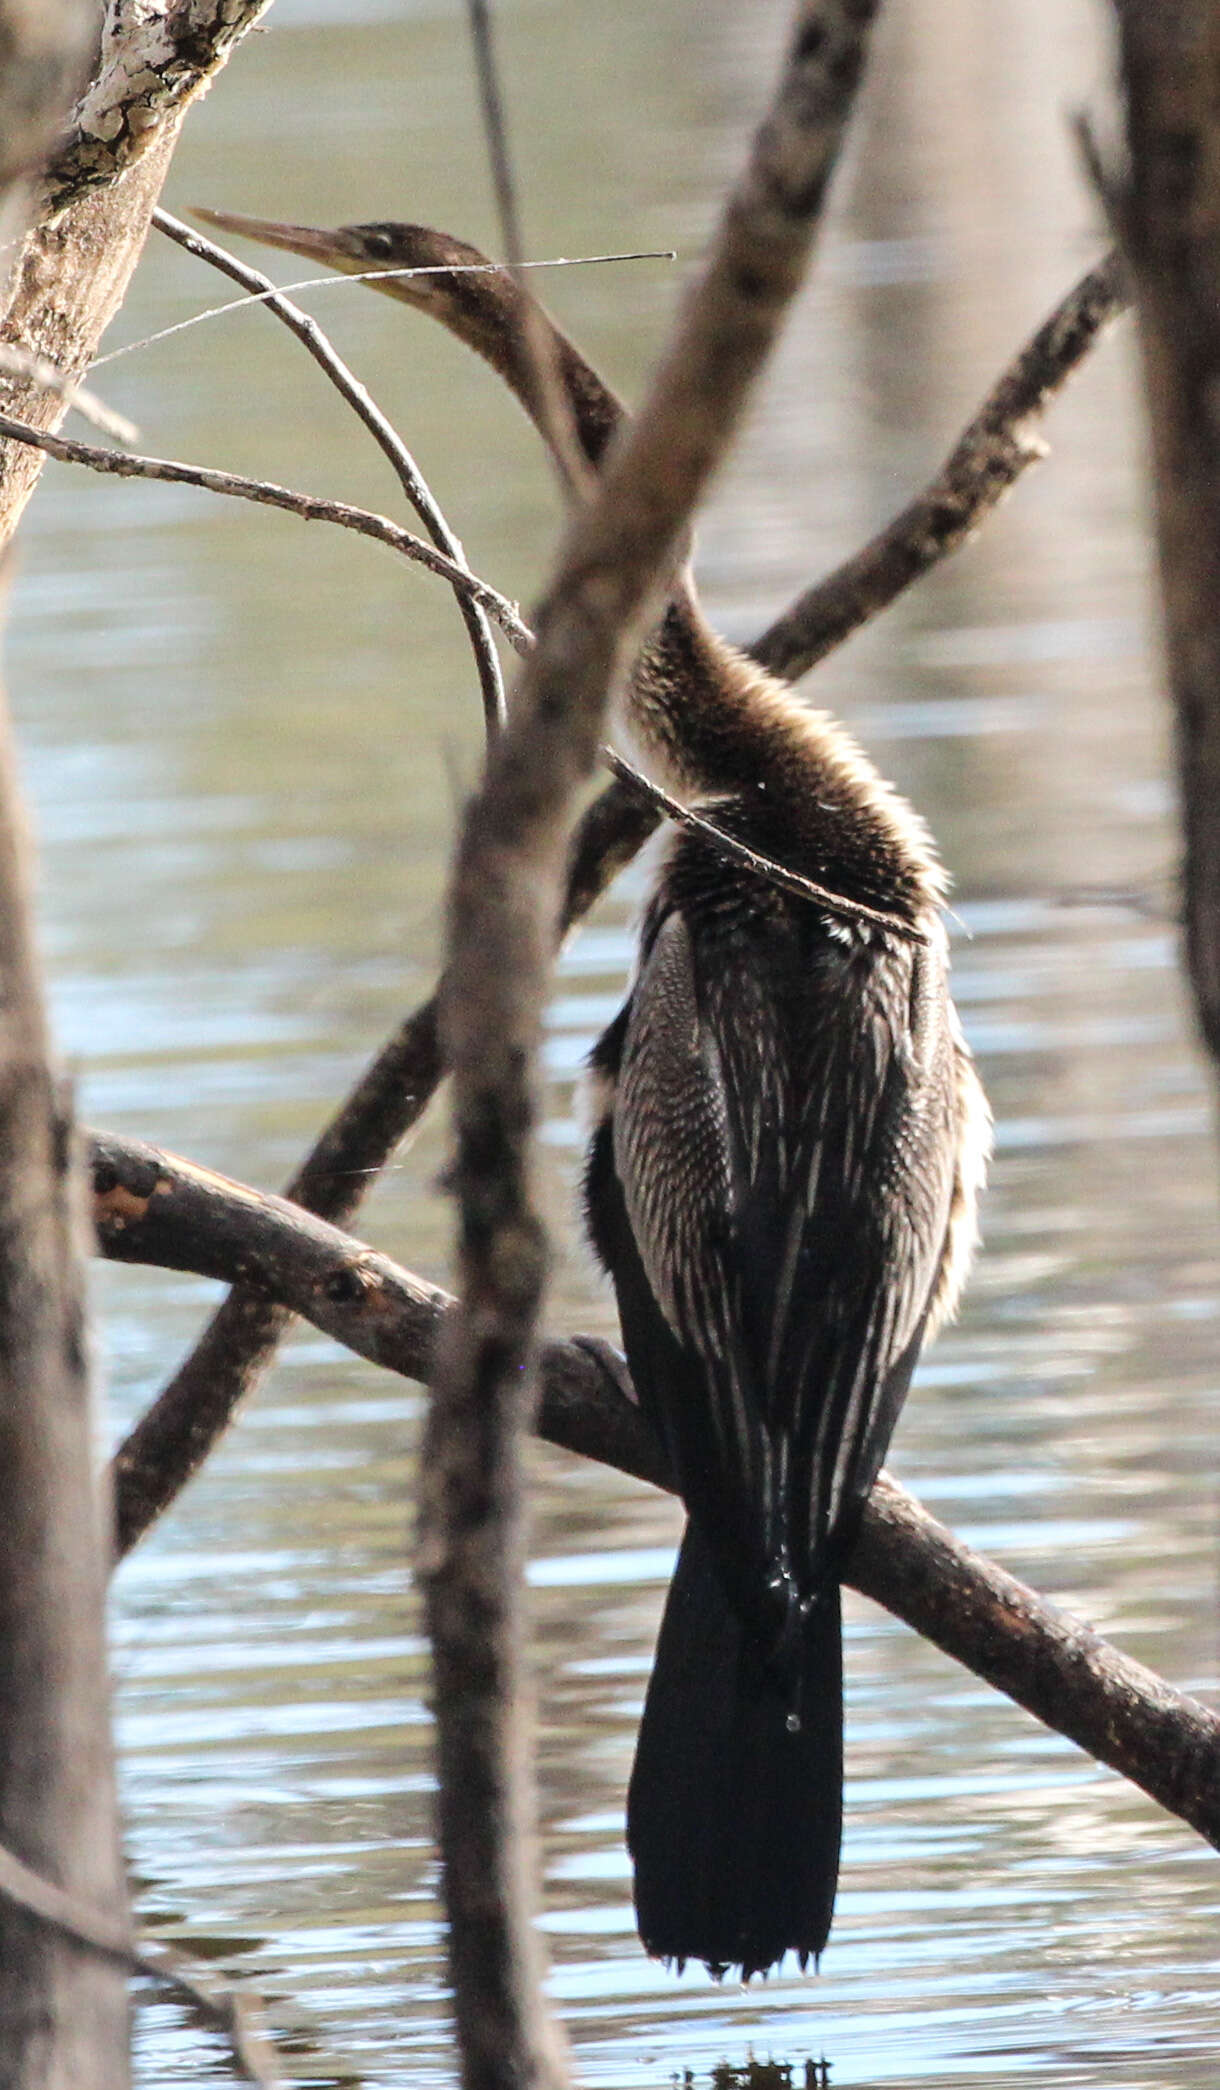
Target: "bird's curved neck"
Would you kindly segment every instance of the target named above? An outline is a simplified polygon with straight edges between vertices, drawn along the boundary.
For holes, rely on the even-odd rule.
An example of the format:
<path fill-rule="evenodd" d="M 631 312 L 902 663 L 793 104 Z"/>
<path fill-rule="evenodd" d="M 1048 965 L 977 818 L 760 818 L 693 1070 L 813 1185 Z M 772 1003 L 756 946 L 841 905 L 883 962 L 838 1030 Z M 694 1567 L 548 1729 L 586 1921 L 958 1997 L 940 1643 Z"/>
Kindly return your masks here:
<path fill-rule="evenodd" d="M 537 412 L 535 379 L 525 320 L 527 294 L 507 271 L 491 268 L 479 250 L 441 232 L 422 226 L 395 227 L 398 265 L 441 272 L 427 275 L 384 276 L 374 287 L 440 321 L 448 331 L 488 362 L 510 389 L 545 439 L 550 440 Z M 599 464 L 609 440 L 626 416 L 620 401 L 541 306 L 532 306 L 541 316 L 560 385 L 570 405 L 578 439 L 590 463 Z"/>
<path fill-rule="evenodd" d="M 741 839 L 775 861 L 851 897 L 917 918 L 936 908 L 944 897 L 944 877 L 926 828 L 904 799 L 884 781 L 847 730 L 827 714 L 810 709 L 795 692 L 724 641 L 705 622 L 689 582 L 681 587 L 623 694 L 617 722 L 622 737 L 642 768 L 686 804 L 710 808 Z"/>
<path fill-rule="evenodd" d="M 631 677 L 624 707 L 625 736 L 646 770 L 688 803 L 720 803 L 723 821 L 760 852 L 848 897 L 922 917 L 943 898 L 943 880 L 928 834 L 910 808 L 880 777 L 847 732 L 825 714 L 812 711 L 791 690 L 716 636 L 702 618 L 691 583 L 683 581 Z M 378 276 L 374 287 L 434 318 L 493 367 L 550 443 L 550 432 L 540 419 L 525 317 L 527 294 L 506 271 L 491 268 L 479 250 L 434 228 L 400 223 L 344 227 L 333 233 L 229 219 L 280 246 L 359 272 L 387 261 L 399 272 Z M 624 417 L 623 406 L 569 339 L 543 314 L 552 355 L 585 454 L 595 466 Z"/>

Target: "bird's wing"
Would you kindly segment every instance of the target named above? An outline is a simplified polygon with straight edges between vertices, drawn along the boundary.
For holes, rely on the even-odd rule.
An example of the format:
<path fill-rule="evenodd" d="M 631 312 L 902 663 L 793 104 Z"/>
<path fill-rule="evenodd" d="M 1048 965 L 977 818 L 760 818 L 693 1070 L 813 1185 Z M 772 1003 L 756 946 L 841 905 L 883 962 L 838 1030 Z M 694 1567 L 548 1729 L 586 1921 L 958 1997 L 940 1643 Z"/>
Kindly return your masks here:
<path fill-rule="evenodd" d="M 901 992 L 861 993 L 870 976 L 830 932 L 814 951 L 796 1040 L 784 1034 L 765 959 L 729 976 L 699 929 L 677 906 L 662 917 L 648 945 L 627 1016 L 614 1100 L 612 1153 L 634 1251 L 661 1323 L 646 1362 L 646 1398 L 665 1429 L 688 1505 L 716 1531 L 731 1533 L 747 1580 L 783 1561 L 815 1582 L 876 1474 L 913 1368 L 944 1241 L 953 1171 L 952 1100 L 938 1059 L 943 977 L 906 944 L 878 961 L 899 967 Z"/>
<path fill-rule="evenodd" d="M 703 1392 L 678 1391 L 663 1337 L 644 1392 L 666 1432 L 688 1504 L 709 1509 L 711 1494 L 730 1525 L 740 1522 L 728 1497 L 756 1507 L 768 1492 L 769 1451 L 752 1358 L 742 1339 L 742 1299 L 732 1243 L 733 1219 L 741 1197 L 737 1134 L 717 1039 L 700 1006 L 691 939 L 685 919 L 676 909 L 664 918 L 646 950 L 629 1007 L 615 1092 L 613 1127 L 614 1166 L 642 1279 L 671 1339 L 697 1368 L 692 1383 Z"/>

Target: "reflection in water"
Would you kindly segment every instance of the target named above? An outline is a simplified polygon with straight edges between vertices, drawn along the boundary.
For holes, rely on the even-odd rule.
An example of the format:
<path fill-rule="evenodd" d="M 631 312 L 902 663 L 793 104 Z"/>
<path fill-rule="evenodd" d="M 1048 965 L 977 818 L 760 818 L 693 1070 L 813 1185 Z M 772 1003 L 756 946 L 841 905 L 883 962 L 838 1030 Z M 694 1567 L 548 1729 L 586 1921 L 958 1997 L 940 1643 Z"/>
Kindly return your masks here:
<path fill-rule="evenodd" d="M 998 1114 L 999 1153 L 968 1311 L 927 1361 L 900 1426 L 894 1464 L 937 1514 L 1179 1683 L 1214 1698 L 1218 1678 L 1215 1409 L 1217 1267 L 1210 1112 L 1187 1032 L 1170 923 L 1175 852 L 1162 715 L 1152 679 L 1128 341 L 1100 353 L 1051 418 L 1054 454 L 961 557 L 818 672 L 815 684 L 928 816 L 957 878 L 956 990 Z M 282 1180 L 332 1100 L 431 977 L 444 853 L 478 754 L 478 701 L 455 615 L 440 590 L 368 550 L 172 489 L 91 484 L 49 474 L 27 529 L 8 660 L 44 853 L 46 943 L 85 1112 L 269 1185 Z M 1216 1859 L 1142 1800 L 862 1601 L 848 1608 L 848 1821 L 838 1925 L 820 1977 L 734 1989 L 644 1961 L 632 1925 L 621 1806 L 677 1517 L 672 1503 L 539 1447 L 533 1577 L 552 1980 L 587 2085 L 802 2082 L 825 2061 L 831 2083 L 1203 2090 L 1219 1999 Z M 304 1333 L 200 1482 L 119 1577 L 115 1629 L 130 1844 L 145 1921 L 283 1995 L 295 2082 L 450 2083 L 431 1835 L 425 1658 L 406 1570 L 417 1396 Z M 702 533 L 700 570 L 713 619 L 744 635 L 911 494 L 1013 348 L 1096 251 L 1061 117 L 1103 77 L 1086 0 L 912 0 L 884 16 L 862 133 L 817 279 Z M 315 221 L 411 214 L 487 242 L 490 222 L 463 42 L 449 11 L 282 5 L 276 28 L 240 55 L 189 127 L 168 197 Z M 784 9 L 668 8 L 569 9 L 538 0 L 504 22 L 535 252 L 697 242 L 766 76 Z M 478 569 L 528 601 L 556 513 L 532 440 L 481 369 L 395 308 L 346 285 L 316 306 L 416 446 Z M 387 506 L 393 489 L 289 343 L 257 315 L 228 320 L 109 367 L 105 390 L 158 447 Z M 623 986 L 637 872 L 566 954 L 548 1033 L 547 1190 L 565 1246 L 552 1320 L 613 1335 L 611 1310 L 571 1227 L 580 1059 Z M 107 1268 L 97 1278 L 115 1423 L 147 1399 L 196 1327 L 210 1289 L 186 1279 Z M 548 296 L 610 378 L 635 397 L 676 286 L 657 265 L 553 278 Z M 438 1116 L 374 1196 L 366 1231 L 414 1267 L 444 1277 L 447 1221 L 433 1188 L 444 1145 Z M 154 247 L 114 337 L 136 338 L 215 297 L 210 280 Z M 206 2079 L 207 2041 L 174 2004 L 141 2015 L 141 2082 Z M 1058 903 L 1091 886 L 1170 898 L 1149 910 Z M 234 417 L 234 369 L 259 408 Z"/>

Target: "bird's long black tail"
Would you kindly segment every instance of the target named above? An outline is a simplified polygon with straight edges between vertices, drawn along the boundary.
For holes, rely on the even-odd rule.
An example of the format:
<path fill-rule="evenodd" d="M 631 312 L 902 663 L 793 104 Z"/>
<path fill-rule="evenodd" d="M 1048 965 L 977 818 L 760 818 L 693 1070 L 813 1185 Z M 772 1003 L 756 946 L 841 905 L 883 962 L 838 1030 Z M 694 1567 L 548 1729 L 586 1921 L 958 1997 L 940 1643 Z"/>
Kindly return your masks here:
<path fill-rule="evenodd" d="M 838 1589 L 832 1588 L 806 1624 L 798 1705 L 770 1672 L 722 1593 L 706 1542 L 692 1523 L 683 1542 L 665 1611 L 643 1716 L 628 1798 L 627 1841 L 634 1862 L 636 1916 L 643 1945 L 656 1958 L 703 1960 L 716 1971 L 739 1965 L 746 1976 L 769 1968 L 788 1950 L 817 1959 L 829 1933 L 837 1882 L 842 1812 L 843 1731 L 841 1625 Z"/>

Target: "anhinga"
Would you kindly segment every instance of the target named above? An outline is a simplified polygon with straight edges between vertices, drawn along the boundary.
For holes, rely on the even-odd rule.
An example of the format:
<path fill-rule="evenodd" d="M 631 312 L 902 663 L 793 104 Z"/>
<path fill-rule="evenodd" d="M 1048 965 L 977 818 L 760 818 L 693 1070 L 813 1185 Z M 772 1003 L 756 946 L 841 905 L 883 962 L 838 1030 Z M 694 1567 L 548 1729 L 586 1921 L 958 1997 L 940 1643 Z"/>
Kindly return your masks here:
<path fill-rule="evenodd" d="M 923 824 L 841 728 L 710 632 L 685 581 L 634 672 L 621 721 L 655 779 L 765 857 L 889 918 L 888 925 L 815 903 L 740 865 L 694 831 L 672 835 L 645 916 L 634 986 L 592 1055 L 596 1116 L 585 1181 L 589 1232 L 617 1293 L 627 1357 L 640 1400 L 666 1446 L 690 1517 L 663 1618 L 628 1797 L 639 1933 L 651 1954 L 756 1973 L 795 1950 L 803 1965 L 826 1944 L 837 1882 L 842 1806 L 842 1691 L 839 1577 L 923 1344 L 955 1308 L 972 1251 L 990 1119 L 948 992 L 943 875 Z M 530 407 L 517 288 L 501 273 L 385 277 L 375 286 L 435 316 L 485 356 Z M 222 224 L 345 271 L 486 263 L 475 249 L 423 228 L 379 223 L 327 232 L 209 214 Z M 596 462 L 622 410 L 558 329 L 554 351 L 583 447 Z"/>

